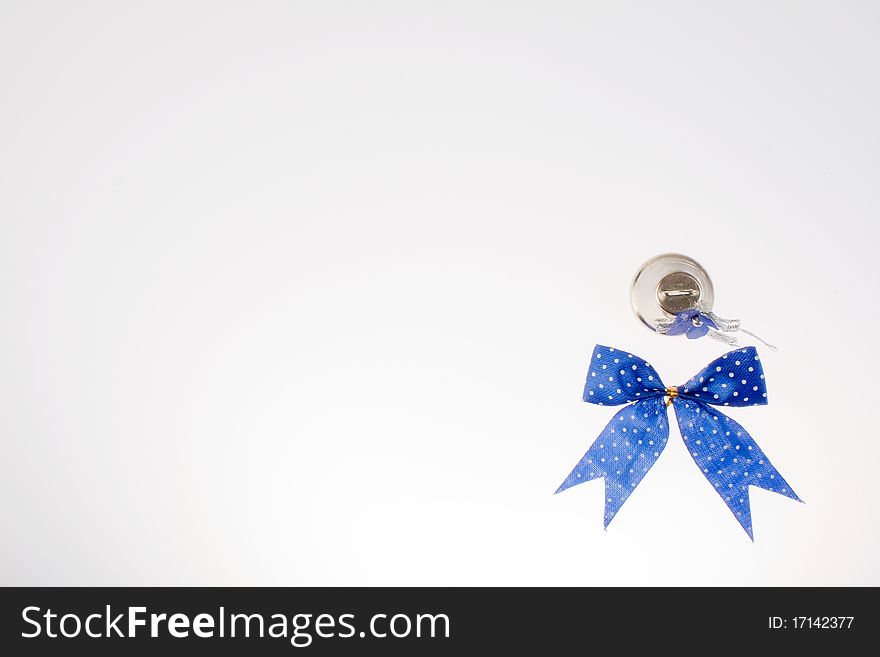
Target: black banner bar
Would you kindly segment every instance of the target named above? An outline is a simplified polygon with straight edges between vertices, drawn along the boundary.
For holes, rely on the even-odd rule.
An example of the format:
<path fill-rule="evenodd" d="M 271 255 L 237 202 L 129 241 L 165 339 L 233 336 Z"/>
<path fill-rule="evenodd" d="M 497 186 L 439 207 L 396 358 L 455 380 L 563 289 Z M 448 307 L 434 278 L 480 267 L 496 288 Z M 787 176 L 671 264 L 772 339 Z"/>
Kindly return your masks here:
<path fill-rule="evenodd" d="M 767 649 L 806 646 L 839 650 L 862 645 L 878 626 L 877 590 L 865 588 L 731 589 L 709 588 L 569 588 L 5 588 L 0 595 L 0 644 L 3 654 L 63 654 L 75 649 L 94 655 L 144 654 L 189 655 L 196 651 L 214 654 L 452 654 L 464 650 L 515 650 L 517 654 L 546 653 L 553 649 L 575 648 L 587 651 L 650 649 L 660 646 L 698 649 L 706 656 L 733 648 L 742 654 L 760 654 Z"/>

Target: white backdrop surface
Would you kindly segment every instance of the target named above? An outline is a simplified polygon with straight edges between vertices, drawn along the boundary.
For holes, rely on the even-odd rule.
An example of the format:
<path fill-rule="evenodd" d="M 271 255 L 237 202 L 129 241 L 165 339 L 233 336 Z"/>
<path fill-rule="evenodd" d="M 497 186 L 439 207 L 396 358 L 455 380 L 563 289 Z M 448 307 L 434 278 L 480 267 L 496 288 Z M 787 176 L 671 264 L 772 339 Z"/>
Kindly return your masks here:
<path fill-rule="evenodd" d="M 0 584 L 272 584 L 880 585 L 877 465 L 880 449 L 874 385 L 878 376 L 880 164 L 880 4 L 867 2 L 11 2 L 0 4 L 0 496 Z M 579 402 L 590 352 L 596 341 L 643 355 L 670 384 L 683 381 L 724 350 L 717 342 L 662 338 L 639 326 L 628 306 L 629 280 L 643 259 L 674 249 L 705 264 L 716 285 L 716 306 L 783 348 L 762 353 L 771 404 L 729 412 L 751 432 L 806 504 L 752 488 L 753 545 L 685 452 L 674 426 L 666 452 L 604 532 L 601 481 L 552 494 L 610 417 L 611 410 Z"/>

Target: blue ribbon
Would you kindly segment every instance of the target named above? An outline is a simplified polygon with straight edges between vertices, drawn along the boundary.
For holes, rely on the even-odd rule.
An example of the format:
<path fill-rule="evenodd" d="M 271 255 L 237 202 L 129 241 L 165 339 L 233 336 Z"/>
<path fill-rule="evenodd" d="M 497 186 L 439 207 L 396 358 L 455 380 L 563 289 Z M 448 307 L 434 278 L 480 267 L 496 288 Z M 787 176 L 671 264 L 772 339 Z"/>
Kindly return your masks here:
<path fill-rule="evenodd" d="M 605 505 L 604 524 L 605 528 L 660 456 L 668 441 L 669 427 L 666 406 L 673 405 L 683 441 L 697 466 L 734 515 L 748 535 L 753 540 L 748 487 L 755 486 L 801 501 L 789 485 L 744 428 L 712 406 L 750 406 L 767 404 L 767 394 L 762 366 L 755 347 L 740 348 L 722 355 L 681 387 L 666 388 L 657 373 L 643 358 L 598 344 L 594 350 L 583 396 L 584 401 L 600 405 L 629 405 L 618 411 L 556 492 L 593 479 L 605 478 Z"/>
<path fill-rule="evenodd" d="M 690 339 L 695 339 L 703 336 L 708 333 L 710 328 L 718 330 L 718 326 L 710 317 L 703 313 L 698 309 L 694 308 L 676 314 L 675 318 L 665 331 L 666 335 L 679 335 L 683 333 Z"/>

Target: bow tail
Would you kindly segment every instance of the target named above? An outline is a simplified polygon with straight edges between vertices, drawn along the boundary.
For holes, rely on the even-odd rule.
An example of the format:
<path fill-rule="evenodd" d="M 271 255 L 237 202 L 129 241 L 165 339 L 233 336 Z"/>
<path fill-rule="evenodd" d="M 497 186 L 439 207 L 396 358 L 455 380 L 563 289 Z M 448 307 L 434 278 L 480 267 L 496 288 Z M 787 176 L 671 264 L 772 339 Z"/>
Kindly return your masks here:
<path fill-rule="evenodd" d="M 605 478 L 605 505 L 604 524 L 606 528 L 635 488 L 654 464 L 668 442 L 669 429 L 667 415 L 661 397 L 653 397 L 635 402 L 619 410 L 558 489 L 557 493 L 584 482 L 599 478 Z"/>
<path fill-rule="evenodd" d="M 749 486 L 756 486 L 801 501 L 793 490 L 744 428 L 731 418 L 700 401 L 679 398 L 674 401 L 677 420 L 683 440 L 694 461 L 739 522 L 750 538 L 754 540 L 750 511 Z"/>

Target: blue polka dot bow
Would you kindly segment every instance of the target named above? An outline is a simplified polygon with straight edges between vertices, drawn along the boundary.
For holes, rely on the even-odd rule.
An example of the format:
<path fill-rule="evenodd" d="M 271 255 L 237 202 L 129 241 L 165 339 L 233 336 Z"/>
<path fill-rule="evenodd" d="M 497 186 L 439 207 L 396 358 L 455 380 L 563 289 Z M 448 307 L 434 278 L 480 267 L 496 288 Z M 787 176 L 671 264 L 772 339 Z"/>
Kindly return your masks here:
<path fill-rule="evenodd" d="M 767 395 L 762 367 L 755 347 L 740 348 L 722 355 L 681 387 L 665 387 L 657 373 L 644 359 L 612 348 L 597 345 L 594 350 L 584 392 L 584 401 L 600 405 L 616 406 L 631 403 L 615 415 L 556 492 L 593 479 L 605 478 L 605 505 L 604 524 L 606 528 L 635 488 L 654 464 L 668 442 L 669 428 L 666 407 L 673 404 L 682 438 L 697 466 L 732 512 L 748 535 L 753 539 L 748 487 L 755 486 L 801 501 L 744 428 L 712 406 L 747 406 L 767 404 Z"/>

